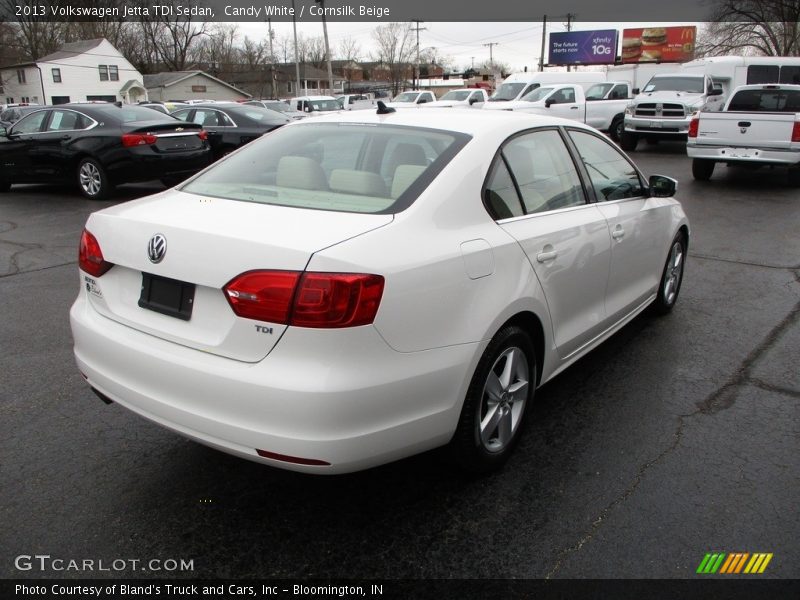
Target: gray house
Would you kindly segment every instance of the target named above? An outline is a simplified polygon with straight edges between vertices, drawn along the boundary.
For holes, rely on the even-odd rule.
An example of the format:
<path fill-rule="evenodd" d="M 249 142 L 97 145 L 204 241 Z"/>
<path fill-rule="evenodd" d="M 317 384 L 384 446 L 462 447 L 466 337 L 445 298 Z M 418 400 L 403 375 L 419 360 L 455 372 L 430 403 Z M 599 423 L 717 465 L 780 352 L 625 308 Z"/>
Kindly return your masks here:
<path fill-rule="evenodd" d="M 164 72 L 156 74 L 144 75 L 144 86 L 147 90 L 150 101 L 188 100 L 197 99 L 222 100 L 247 100 L 251 95 L 201 70 L 189 71 Z"/>

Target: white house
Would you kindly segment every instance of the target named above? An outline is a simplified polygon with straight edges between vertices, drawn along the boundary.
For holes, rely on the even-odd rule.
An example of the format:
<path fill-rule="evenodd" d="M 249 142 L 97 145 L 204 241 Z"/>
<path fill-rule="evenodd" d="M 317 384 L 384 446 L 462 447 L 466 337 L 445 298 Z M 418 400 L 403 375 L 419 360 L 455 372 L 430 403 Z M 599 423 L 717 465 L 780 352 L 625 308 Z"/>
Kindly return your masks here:
<path fill-rule="evenodd" d="M 0 103 L 13 103 L 60 104 L 69 102 L 99 100 L 133 103 L 148 99 L 142 76 L 128 60 L 111 44 L 104 38 L 64 44 L 59 50 L 36 61 L 0 67 Z"/>

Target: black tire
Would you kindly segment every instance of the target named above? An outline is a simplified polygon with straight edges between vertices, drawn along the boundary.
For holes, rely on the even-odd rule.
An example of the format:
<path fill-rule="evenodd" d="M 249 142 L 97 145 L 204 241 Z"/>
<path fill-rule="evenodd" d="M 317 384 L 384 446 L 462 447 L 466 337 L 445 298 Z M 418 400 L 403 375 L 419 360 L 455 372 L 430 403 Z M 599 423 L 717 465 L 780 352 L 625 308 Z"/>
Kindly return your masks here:
<path fill-rule="evenodd" d="M 637 135 L 626 131 L 624 131 L 621 136 L 620 145 L 623 150 L 627 152 L 635 151 L 638 144 L 638 139 Z"/>
<path fill-rule="evenodd" d="M 711 160 L 696 158 L 692 162 L 692 173 L 695 180 L 702 181 L 708 181 L 712 176 L 715 166 L 715 162 Z"/>
<path fill-rule="evenodd" d="M 107 198 L 113 190 L 113 185 L 111 184 L 105 171 L 101 164 L 96 159 L 90 158 L 84 158 L 79 163 L 77 168 L 76 175 L 78 186 L 82 194 L 87 198 L 91 200 L 102 200 Z"/>
<path fill-rule="evenodd" d="M 656 298 L 651 306 L 651 313 L 658 315 L 663 315 L 669 313 L 677 301 L 684 273 L 687 251 L 686 237 L 682 232 L 678 232 L 672 242 L 664 266 Z"/>
<path fill-rule="evenodd" d="M 618 115 L 613 119 L 609 128 L 609 137 L 615 142 L 619 144 L 621 140 L 624 133 L 624 119 L 622 115 Z"/>
<path fill-rule="evenodd" d="M 459 466 L 468 473 L 483 474 L 500 469 L 512 453 L 522 431 L 527 407 L 532 402 L 536 385 L 537 366 L 535 349 L 529 335 L 518 326 L 507 326 L 497 333 L 488 345 L 475 370 L 464 402 L 456 431 L 450 445 L 451 454 Z M 497 419 L 490 419 L 481 432 L 481 422 L 490 414 L 497 415 Z M 494 381 L 496 393 L 488 392 Z"/>

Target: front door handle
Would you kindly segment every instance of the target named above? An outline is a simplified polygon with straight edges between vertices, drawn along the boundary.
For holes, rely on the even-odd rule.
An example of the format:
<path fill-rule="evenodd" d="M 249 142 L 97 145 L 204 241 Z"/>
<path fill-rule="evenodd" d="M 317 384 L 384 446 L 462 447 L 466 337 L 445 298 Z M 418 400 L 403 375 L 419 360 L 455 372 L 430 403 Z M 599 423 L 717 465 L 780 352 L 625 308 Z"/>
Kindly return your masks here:
<path fill-rule="evenodd" d="M 571 110 L 578 110 L 579 107 L 577 106 L 573 106 L 569 108 L 571 108 Z"/>

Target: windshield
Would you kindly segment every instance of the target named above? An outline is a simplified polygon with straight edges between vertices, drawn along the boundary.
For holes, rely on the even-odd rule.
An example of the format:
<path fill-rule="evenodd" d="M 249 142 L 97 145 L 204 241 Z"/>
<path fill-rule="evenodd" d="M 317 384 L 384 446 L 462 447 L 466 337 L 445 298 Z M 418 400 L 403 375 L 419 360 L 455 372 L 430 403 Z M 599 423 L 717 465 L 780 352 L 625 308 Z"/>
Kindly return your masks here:
<path fill-rule="evenodd" d="M 329 123 L 318 123 L 280 128 L 212 167 L 183 186 L 182 191 L 210 197 L 302 208 L 346 212 L 391 214 L 407 208 L 466 143 L 471 138 L 464 134 L 405 126 Z"/>
<path fill-rule="evenodd" d="M 534 102 L 542 100 L 552 92 L 555 89 L 551 87 L 540 87 L 527 94 L 520 99 L 529 102 Z"/>
<path fill-rule="evenodd" d="M 676 91 L 694 93 L 703 93 L 704 89 L 704 77 L 674 76 L 667 76 L 665 77 L 653 77 L 647 84 L 643 90 L 645 93 L 659 91 Z"/>
<path fill-rule="evenodd" d="M 734 95 L 727 109 L 729 111 L 756 112 L 800 112 L 800 91 L 790 90 L 741 90 Z"/>
<path fill-rule="evenodd" d="M 328 100 L 311 100 L 307 102 L 312 106 L 314 111 L 336 111 L 341 109 L 340 105 L 335 99 Z"/>
<path fill-rule="evenodd" d="M 416 100 L 418 96 L 418 92 L 405 92 L 396 96 L 392 101 L 395 102 L 403 102 L 412 103 Z"/>
<path fill-rule="evenodd" d="M 526 84 L 523 82 L 516 82 L 514 83 L 505 83 L 501 84 L 490 98 L 490 101 L 507 101 L 514 100 L 521 91 L 522 91 Z"/>
<path fill-rule="evenodd" d="M 600 83 L 592 86 L 586 93 L 586 100 L 602 100 L 614 85 L 613 83 Z"/>
<path fill-rule="evenodd" d="M 441 99 L 443 101 L 466 101 L 473 90 L 454 90 L 445 94 Z"/>

